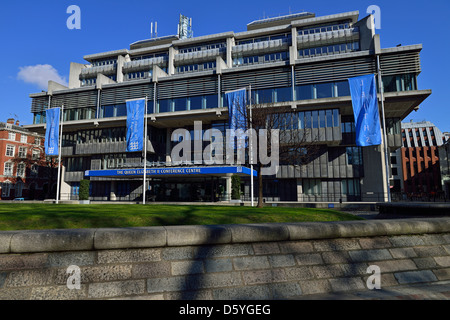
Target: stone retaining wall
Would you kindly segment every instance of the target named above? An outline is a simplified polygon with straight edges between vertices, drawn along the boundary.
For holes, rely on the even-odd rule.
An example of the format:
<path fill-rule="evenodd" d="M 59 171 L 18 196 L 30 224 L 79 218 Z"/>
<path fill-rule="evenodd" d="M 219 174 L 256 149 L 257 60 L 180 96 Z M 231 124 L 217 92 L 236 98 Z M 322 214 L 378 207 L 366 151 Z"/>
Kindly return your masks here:
<path fill-rule="evenodd" d="M 347 222 L 212 226 L 195 226 L 107 229 L 65 230 L 0 232 L 0 299 L 189 299 L 214 300 L 255 299 L 285 299 L 320 293 L 343 292 L 351 290 L 368 290 L 366 282 L 370 274 L 366 269 L 375 264 L 380 268 L 382 288 L 412 283 L 450 280 L 450 218 L 435 219 L 382 220 Z M 80 289 L 68 289 L 67 280 L 74 275 L 66 272 L 69 266 L 79 266 L 81 284 Z"/>

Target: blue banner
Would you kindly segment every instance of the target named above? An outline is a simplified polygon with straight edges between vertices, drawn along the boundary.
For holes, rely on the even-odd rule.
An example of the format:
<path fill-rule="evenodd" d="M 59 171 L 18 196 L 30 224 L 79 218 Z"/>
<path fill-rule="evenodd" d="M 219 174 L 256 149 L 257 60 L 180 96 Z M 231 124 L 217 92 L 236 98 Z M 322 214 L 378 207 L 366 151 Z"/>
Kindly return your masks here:
<path fill-rule="evenodd" d="M 192 175 L 224 175 L 228 174 L 251 175 L 251 169 L 244 167 L 226 166 L 228 167 L 202 167 L 170 168 L 152 168 L 146 169 L 146 174 L 152 176 Z M 133 176 L 143 176 L 144 170 L 142 169 L 115 169 L 111 170 L 93 170 L 85 171 L 85 177 L 114 177 L 118 176 L 122 177 Z M 257 176 L 256 170 L 253 170 L 253 175 Z"/>
<path fill-rule="evenodd" d="M 59 131 L 60 123 L 60 108 L 46 109 L 46 123 L 45 146 L 45 152 L 47 156 L 59 156 L 59 137 L 60 129 Z"/>
<path fill-rule="evenodd" d="M 144 141 L 143 137 L 144 133 L 145 101 L 145 99 L 140 100 L 126 101 L 127 109 L 127 152 L 135 152 L 143 150 Z"/>
<path fill-rule="evenodd" d="M 356 142 L 357 146 L 362 147 L 380 145 L 382 144 L 381 130 L 377 94 L 375 75 L 368 75 L 348 79 L 350 87 L 355 121 L 356 135 Z"/>
<path fill-rule="evenodd" d="M 246 130 L 247 126 L 247 120 L 246 122 L 247 115 L 246 104 L 247 106 L 246 99 L 246 88 L 238 90 L 229 92 L 225 94 L 228 104 L 229 112 L 229 119 L 230 129 L 234 130 L 239 129 Z"/>

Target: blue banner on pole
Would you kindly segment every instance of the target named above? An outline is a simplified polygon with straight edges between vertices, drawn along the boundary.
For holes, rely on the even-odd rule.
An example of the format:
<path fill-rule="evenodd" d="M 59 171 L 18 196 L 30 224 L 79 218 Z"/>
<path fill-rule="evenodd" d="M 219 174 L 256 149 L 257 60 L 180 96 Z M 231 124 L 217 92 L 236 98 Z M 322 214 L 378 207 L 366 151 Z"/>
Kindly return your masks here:
<path fill-rule="evenodd" d="M 46 109 L 46 122 L 45 147 L 45 152 L 47 156 L 59 156 L 59 140 L 60 112 L 61 108 Z"/>
<path fill-rule="evenodd" d="M 367 75 L 348 79 L 350 87 L 355 121 L 356 135 L 356 142 L 357 146 L 363 147 L 381 145 L 382 143 L 380 120 L 377 96 L 376 83 L 374 75 Z"/>
<path fill-rule="evenodd" d="M 137 100 L 127 101 L 126 106 L 127 104 L 127 152 L 135 152 L 143 150 L 144 121 L 145 113 L 145 99 Z"/>

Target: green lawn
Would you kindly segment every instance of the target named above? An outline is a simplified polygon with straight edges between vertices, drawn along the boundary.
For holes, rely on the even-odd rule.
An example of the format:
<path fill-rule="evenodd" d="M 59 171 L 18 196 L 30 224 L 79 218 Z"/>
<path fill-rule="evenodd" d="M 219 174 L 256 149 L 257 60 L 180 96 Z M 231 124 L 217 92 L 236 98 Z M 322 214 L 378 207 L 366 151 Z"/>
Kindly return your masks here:
<path fill-rule="evenodd" d="M 228 224 L 296 222 L 361 220 L 362 219 L 353 215 L 332 210 L 320 209 L 268 207 L 260 209 L 248 207 L 228 206 L 207 206 L 199 205 L 195 206 L 177 205 L 128 205 L 106 204 L 81 205 L 29 204 L 0 204 L 0 231 L 17 230 L 67 229 L 88 228 L 105 228 L 109 227 L 116 228 L 154 226 L 185 225 L 205 225 Z"/>

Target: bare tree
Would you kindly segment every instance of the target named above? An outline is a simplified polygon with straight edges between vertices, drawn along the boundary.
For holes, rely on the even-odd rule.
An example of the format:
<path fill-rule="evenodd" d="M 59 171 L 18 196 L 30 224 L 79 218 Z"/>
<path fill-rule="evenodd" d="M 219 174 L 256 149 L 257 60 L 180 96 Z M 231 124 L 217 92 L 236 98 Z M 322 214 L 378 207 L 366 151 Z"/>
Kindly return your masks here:
<path fill-rule="evenodd" d="M 234 114 L 230 120 L 234 121 L 236 127 L 248 129 L 253 128 L 257 133 L 262 130 L 266 130 L 267 136 L 262 136 L 258 135 L 253 141 L 257 141 L 258 147 L 261 143 L 260 139 L 267 139 L 267 150 L 274 151 L 273 141 L 278 142 L 279 165 L 294 165 L 301 166 L 310 162 L 318 151 L 320 147 L 317 143 L 317 137 L 312 136 L 312 130 L 299 125 L 299 113 L 289 105 L 282 105 L 270 102 L 268 103 L 262 103 L 252 104 L 250 118 L 250 106 L 237 106 Z M 263 207 L 263 168 L 268 166 L 261 161 L 261 156 L 257 156 L 253 161 L 258 175 L 258 207 Z M 277 133 L 278 129 L 279 139 L 273 139 L 272 135 Z M 250 156 L 245 159 L 249 160 Z"/>
<path fill-rule="evenodd" d="M 33 156 L 32 152 L 28 152 L 24 158 L 18 154 L 14 157 L 11 161 L 16 169 L 16 173 L 17 179 L 21 179 L 24 183 L 25 182 L 29 185 L 33 183 L 38 183 L 40 179 L 41 183 L 48 183 L 48 188 L 47 192 L 43 196 L 47 198 L 51 198 L 52 189 L 51 187 L 53 183 L 56 183 L 57 175 L 58 159 L 53 157 L 46 157 L 44 152 L 42 148 L 34 148 L 34 150 L 40 150 L 39 157 Z M 19 166 L 23 166 L 22 167 L 23 172 L 19 172 Z M 37 166 L 34 168 L 38 172 L 33 172 L 33 166 Z"/>

